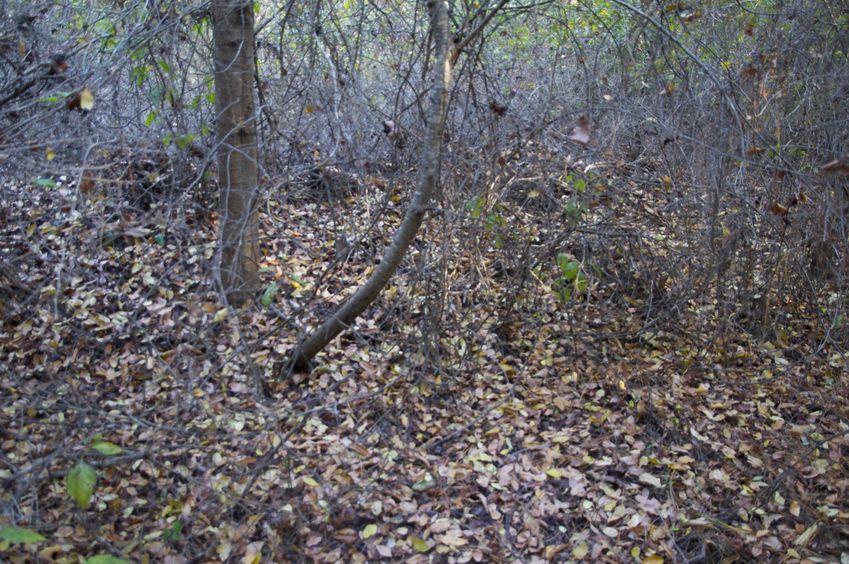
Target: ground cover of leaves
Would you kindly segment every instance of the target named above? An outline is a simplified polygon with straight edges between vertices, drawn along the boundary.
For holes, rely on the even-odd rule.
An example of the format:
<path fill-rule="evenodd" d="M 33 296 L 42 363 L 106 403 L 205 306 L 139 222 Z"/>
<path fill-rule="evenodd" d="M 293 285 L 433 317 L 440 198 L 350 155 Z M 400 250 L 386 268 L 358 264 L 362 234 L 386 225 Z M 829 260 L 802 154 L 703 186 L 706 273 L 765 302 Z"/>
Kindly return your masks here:
<path fill-rule="evenodd" d="M 39 544 L 0 541 L 1 560 L 76 562 L 82 557 L 110 555 L 134 562 L 386 561 L 435 562 L 565 561 L 656 562 L 845 561 L 849 558 L 849 358 L 829 348 L 798 355 L 785 343 L 738 334 L 715 338 L 708 299 L 664 326 L 646 326 L 645 297 L 615 302 L 592 298 L 606 291 L 601 283 L 584 299 L 561 304 L 549 291 L 511 305 L 512 315 L 499 315 L 510 280 L 497 277 L 494 246 L 477 256 L 463 241 L 445 241 L 436 214 L 403 270 L 351 333 L 336 340 L 310 374 L 274 380 L 304 324 L 312 325 L 364 280 L 397 222 L 405 198 L 395 195 L 381 201 L 390 209 L 354 243 L 340 240 L 340 215 L 371 217 L 364 196 L 333 204 L 272 199 L 263 211 L 264 285 L 277 284 L 277 292 L 240 311 L 226 310 L 209 284 L 214 234 L 209 219 L 163 205 L 144 212 L 128 210 L 106 192 L 79 193 L 70 181 L 56 186 L 23 185 L 6 190 L 0 256 L 11 257 L 17 284 L 6 284 L 0 339 L 0 527 L 27 527 L 45 537 Z M 82 461 L 97 471 L 91 504 L 82 509 L 67 493 L 68 475 Z M 437 303 L 429 293 L 441 276 L 441 298 Z M 788 332 L 811 330 L 802 318 Z M 441 263 L 431 249 L 449 249 Z"/>

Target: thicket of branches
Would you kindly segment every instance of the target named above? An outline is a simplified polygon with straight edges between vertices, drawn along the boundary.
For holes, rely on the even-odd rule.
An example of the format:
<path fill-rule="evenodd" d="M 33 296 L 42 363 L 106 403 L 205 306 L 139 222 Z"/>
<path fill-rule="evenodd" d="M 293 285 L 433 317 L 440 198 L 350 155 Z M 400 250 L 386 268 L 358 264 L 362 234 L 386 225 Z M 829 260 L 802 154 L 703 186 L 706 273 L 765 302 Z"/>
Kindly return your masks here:
<path fill-rule="evenodd" d="M 582 273 L 603 286 L 618 280 L 617 293 L 639 291 L 653 295 L 652 318 L 712 301 L 726 329 L 769 332 L 800 307 L 820 317 L 810 350 L 844 333 L 847 240 L 846 147 L 847 42 L 849 24 L 840 5 L 820 2 L 709 2 L 698 5 L 612 2 L 508 4 L 459 63 L 451 99 L 439 216 L 454 243 L 430 251 L 428 269 L 453 270 L 461 248 L 500 256 L 517 289 L 502 306 L 506 317 L 519 299 L 532 298 L 531 276 L 557 276 L 556 256 L 564 251 L 580 260 Z M 83 190 L 91 183 L 109 184 L 121 206 L 144 210 L 152 201 L 181 223 L 188 208 L 206 215 L 213 197 L 210 32 L 206 5 L 177 3 L 5 3 L 0 65 L 3 168 L 27 182 L 66 178 Z M 403 186 L 413 171 L 424 127 L 429 54 L 425 10 L 406 3 L 282 3 L 257 6 L 257 90 L 263 188 L 271 198 L 290 198 L 365 185 L 379 176 L 379 185 Z M 573 190 L 576 181 L 627 207 L 646 222 L 631 227 L 591 212 L 586 195 Z M 528 242 L 509 207 L 530 208 L 548 228 L 545 240 Z M 487 12 L 455 1 L 451 13 L 456 42 Z M 634 193 L 665 190 L 668 204 L 662 209 L 641 210 Z M 363 237 L 341 212 L 332 238 L 353 241 Z M 643 243 L 651 237 L 679 242 L 660 254 Z M 26 259 L 6 251 L 4 270 L 26 269 Z M 467 285 L 471 270 L 441 284 Z M 94 109 L 81 108 L 81 94 L 94 97 Z M 630 266 L 624 273 L 615 253 L 627 256 Z"/>
<path fill-rule="evenodd" d="M 442 145 L 440 182 L 422 228 L 385 293 L 319 360 L 311 381 L 280 368 L 280 361 L 375 269 L 411 198 L 422 155 L 435 62 L 425 0 L 276 1 L 256 3 L 256 122 L 259 138 L 262 291 L 242 310 L 224 307 L 214 277 L 217 187 L 212 27 L 207 1 L 0 1 L 0 410 L 15 423 L 0 426 L 0 518 L 65 538 L 83 533 L 76 549 L 132 553 L 141 545 L 110 528 L 118 523 L 146 542 L 145 554 L 227 559 L 236 544 L 246 556 L 263 551 L 342 559 L 358 549 L 373 558 L 459 547 L 475 533 L 491 558 L 555 557 L 568 546 L 596 559 L 637 549 L 709 561 L 754 549 L 835 554 L 846 536 L 832 518 L 846 520 L 837 491 L 845 485 L 845 418 L 840 406 L 849 306 L 849 3 L 803 0 L 506 2 L 449 0 L 451 46 L 465 45 L 457 59 Z M 57 484 L 86 459 L 104 480 L 97 510 L 68 517 L 69 495 Z M 410 524 L 409 537 L 376 547 L 377 526 Z M 612 484 L 635 522 L 600 510 Z M 502 465 L 448 478 L 439 473 L 456 462 L 477 469 L 488 456 Z M 463 522 L 460 538 L 436 519 L 446 513 Z M 549 488 L 544 500 L 509 472 Z M 435 497 L 484 505 L 460 509 Z M 483 33 L 463 42 L 488 17 Z"/>

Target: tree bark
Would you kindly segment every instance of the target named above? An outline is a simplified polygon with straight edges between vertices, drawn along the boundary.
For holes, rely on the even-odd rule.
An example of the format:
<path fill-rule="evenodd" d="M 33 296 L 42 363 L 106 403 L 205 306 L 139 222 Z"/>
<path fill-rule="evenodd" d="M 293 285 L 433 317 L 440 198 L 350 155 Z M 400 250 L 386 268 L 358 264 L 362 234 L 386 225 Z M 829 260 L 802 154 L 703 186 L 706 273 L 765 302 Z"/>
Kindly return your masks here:
<path fill-rule="evenodd" d="M 310 334 L 293 352 L 290 363 L 299 368 L 307 368 L 314 356 L 342 331 L 347 328 L 375 299 L 387 284 L 401 262 L 422 223 L 438 179 L 440 167 L 442 142 L 452 73 L 452 62 L 449 57 L 447 12 L 444 0 L 428 0 L 436 62 L 427 131 L 416 189 L 403 220 L 390 245 L 386 248 L 381 261 L 369 278 L 346 303 Z"/>
<path fill-rule="evenodd" d="M 237 306 L 256 293 L 259 285 L 258 271 L 257 158 L 257 142 L 253 88 L 254 80 L 254 23 L 253 2 L 249 0 L 212 0 L 212 11 L 214 42 L 216 130 L 218 150 L 220 244 L 217 272 L 228 304 Z"/>

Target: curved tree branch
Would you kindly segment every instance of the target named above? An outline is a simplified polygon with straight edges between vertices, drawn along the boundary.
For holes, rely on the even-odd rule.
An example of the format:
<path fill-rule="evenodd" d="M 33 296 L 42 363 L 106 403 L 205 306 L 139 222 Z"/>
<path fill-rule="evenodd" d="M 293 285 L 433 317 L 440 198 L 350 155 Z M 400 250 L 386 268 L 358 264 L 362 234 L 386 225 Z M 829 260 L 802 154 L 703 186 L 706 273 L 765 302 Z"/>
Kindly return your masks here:
<path fill-rule="evenodd" d="M 445 3 L 441 0 L 428 0 L 436 58 L 436 68 L 442 70 L 434 75 L 428 127 L 416 189 L 404 218 L 391 243 L 386 249 L 380 263 L 367 281 L 335 312 L 319 327 L 312 332 L 293 352 L 288 365 L 303 369 L 308 367 L 313 357 L 346 328 L 372 303 L 387 284 L 401 262 L 421 225 L 438 180 L 441 157 L 441 150 L 452 72 L 452 62 L 449 56 L 447 13 Z"/>

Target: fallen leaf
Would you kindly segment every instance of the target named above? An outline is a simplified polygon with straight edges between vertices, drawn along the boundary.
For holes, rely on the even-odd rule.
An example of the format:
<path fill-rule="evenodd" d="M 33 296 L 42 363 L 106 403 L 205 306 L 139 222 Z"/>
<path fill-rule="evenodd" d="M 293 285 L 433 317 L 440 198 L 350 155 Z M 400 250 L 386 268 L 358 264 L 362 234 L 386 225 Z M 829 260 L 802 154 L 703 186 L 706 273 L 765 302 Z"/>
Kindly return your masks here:
<path fill-rule="evenodd" d="M 558 479 L 562 478 L 563 474 L 562 473 L 559 469 L 555 468 L 550 468 L 544 472 L 548 475 L 550 478 Z"/>
<path fill-rule="evenodd" d="M 69 494 L 77 503 L 82 509 L 86 509 L 90 503 L 97 477 L 95 469 L 87 463 L 81 461 L 70 471 L 66 479 L 66 487 Z"/>
<path fill-rule="evenodd" d="M 360 535 L 363 540 L 367 540 L 373 536 L 377 533 L 378 529 L 377 525 L 372 523 L 365 526 Z"/>
<path fill-rule="evenodd" d="M 820 167 L 820 173 L 828 174 L 849 175 L 849 164 L 840 159 L 835 159 L 825 164 Z"/>
<path fill-rule="evenodd" d="M 819 524 L 815 523 L 810 526 L 801 534 L 794 540 L 794 545 L 802 548 L 808 547 L 807 546 L 815 536 L 817 532 Z"/>
<path fill-rule="evenodd" d="M 775 201 L 770 208 L 771 213 L 781 216 L 786 216 L 789 212 L 789 208 Z"/>
<path fill-rule="evenodd" d="M 86 111 L 91 111 L 94 107 L 94 96 L 92 92 L 88 87 L 84 87 L 80 92 L 80 109 Z"/>
<path fill-rule="evenodd" d="M 36 532 L 29 529 L 18 527 L 7 527 L 0 530 L 0 539 L 19 544 L 33 544 L 47 540 L 45 537 Z"/>
<path fill-rule="evenodd" d="M 800 506 L 798 502 L 794 500 L 791 500 L 789 510 L 792 516 L 798 517 L 800 514 Z"/>
<path fill-rule="evenodd" d="M 585 116 L 581 116 L 578 121 L 578 122 L 573 128 L 568 136 L 568 139 L 582 145 L 587 145 L 590 141 L 589 119 Z"/>
<path fill-rule="evenodd" d="M 457 548 L 465 545 L 469 542 L 462 535 L 461 531 L 458 529 L 451 529 L 438 537 L 437 539 L 439 543 L 453 548 Z"/>
<path fill-rule="evenodd" d="M 649 473 L 642 473 L 639 477 L 639 482 L 658 488 L 662 486 L 661 480 L 657 477 Z"/>
<path fill-rule="evenodd" d="M 589 547 L 587 543 L 580 543 L 572 549 L 571 554 L 572 558 L 576 560 L 582 559 L 589 551 Z"/>
<path fill-rule="evenodd" d="M 416 552 L 421 553 L 425 553 L 429 551 L 431 547 L 423 540 L 417 536 L 411 535 L 408 539 L 412 547 Z"/>
<path fill-rule="evenodd" d="M 310 476 L 306 476 L 302 477 L 302 482 L 307 485 L 313 488 L 317 488 L 321 486 L 320 485 L 315 479 Z"/>

